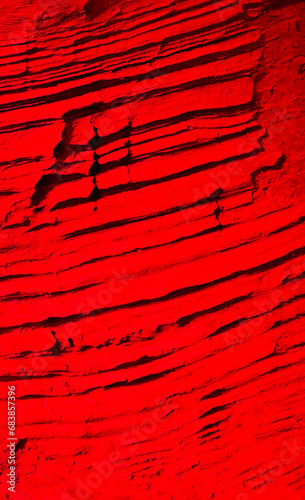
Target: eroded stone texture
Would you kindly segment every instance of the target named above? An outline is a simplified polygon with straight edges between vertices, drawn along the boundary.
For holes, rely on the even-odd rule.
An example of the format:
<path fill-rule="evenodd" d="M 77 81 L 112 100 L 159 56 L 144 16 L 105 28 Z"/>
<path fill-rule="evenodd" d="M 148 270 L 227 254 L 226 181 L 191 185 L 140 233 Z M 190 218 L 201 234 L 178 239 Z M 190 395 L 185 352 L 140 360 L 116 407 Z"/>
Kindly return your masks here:
<path fill-rule="evenodd" d="M 1 3 L 0 188 L 1 299 L 2 437 L 6 443 L 7 382 L 17 386 L 17 481 L 15 498 L 19 500 L 45 500 L 87 498 L 114 500 L 175 499 L 225 500 L 272 499 L 304 499 L 304 299 L 305 295 L 304 170 L 304 1 L 163 1 L 62 0 L 54 2 L 16 0 Z M 7 472 L 7 449 L 2 444 L 1 471 Z M 7 484 L 2 480 L 0 497 L 7 498 Z"/>

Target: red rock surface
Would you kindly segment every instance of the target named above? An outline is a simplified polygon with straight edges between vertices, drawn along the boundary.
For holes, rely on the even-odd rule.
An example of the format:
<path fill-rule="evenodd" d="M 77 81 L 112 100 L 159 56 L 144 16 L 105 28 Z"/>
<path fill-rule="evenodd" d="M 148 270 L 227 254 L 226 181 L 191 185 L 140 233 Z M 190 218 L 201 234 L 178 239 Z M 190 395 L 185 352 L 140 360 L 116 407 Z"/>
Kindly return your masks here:
<path fill-rule="evenodd" d="M 214 1 L 178 0 L 130 1 L 84 0 L 1 0 L 0 190 L 1 310 L 1 498 L 40 500 L 101 499 L 112 500 L 181 499 L 192 500 L 305 499 L 304 465 L 305 443 L 304 408 L 305 201 L 304 138 L 305 5 L 303 1 L 224 0 Z M 17 398 L 16 494 L 7 492 L 7 386 L 15 385 Z"/>

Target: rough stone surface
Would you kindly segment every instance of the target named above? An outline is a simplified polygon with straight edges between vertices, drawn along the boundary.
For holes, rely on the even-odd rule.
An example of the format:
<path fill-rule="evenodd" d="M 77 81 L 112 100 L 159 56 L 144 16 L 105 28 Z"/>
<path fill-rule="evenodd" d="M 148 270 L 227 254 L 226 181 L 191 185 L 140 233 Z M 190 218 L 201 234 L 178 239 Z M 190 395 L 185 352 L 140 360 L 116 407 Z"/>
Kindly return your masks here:
<path fill-rule="evenodd" d="M 180 0 L 115 0 L 1 1 L 0 187 L 1 307 L 0 315 L 1 397 L 1 497 L 22 500 L 94 499 L 119 500 L 173 499 L 270 500 L 305 500 L 304 466 L 305 442 L 304 410 L 305 198 L 304 141 L 305 1 L 224 0 L 214 1 Z M 7 493 L 7 385 L 16 385 L 17 401 L 16 494 Z"/>

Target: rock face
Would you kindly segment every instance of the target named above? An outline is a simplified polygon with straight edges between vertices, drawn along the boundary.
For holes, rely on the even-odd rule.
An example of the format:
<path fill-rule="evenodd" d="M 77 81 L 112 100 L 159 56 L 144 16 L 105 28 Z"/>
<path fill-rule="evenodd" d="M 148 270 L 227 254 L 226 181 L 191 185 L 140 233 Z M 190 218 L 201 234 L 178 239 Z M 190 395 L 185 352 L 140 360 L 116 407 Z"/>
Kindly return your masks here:
<path fill-rule="evenodd" d="M 305 199 L 304 138 L 305 5 L 303 1 L 224 0 L 214 1 L 180 0 L 129 1 L 95 0 L 15 0 L 1 3 L 0 187 L 1 307 L 1 468 L 4 479 L 8 471 L 7 424 L 7 386 L 16 386 L 16 493 L 9 493 L 5 478 L 0 485 L 1 497 L 22 500 L 88 499 L 125 500 L 165 499 L 206 500 L 305 499 L 304 464 L 305 443 L 304 410 Z"/>

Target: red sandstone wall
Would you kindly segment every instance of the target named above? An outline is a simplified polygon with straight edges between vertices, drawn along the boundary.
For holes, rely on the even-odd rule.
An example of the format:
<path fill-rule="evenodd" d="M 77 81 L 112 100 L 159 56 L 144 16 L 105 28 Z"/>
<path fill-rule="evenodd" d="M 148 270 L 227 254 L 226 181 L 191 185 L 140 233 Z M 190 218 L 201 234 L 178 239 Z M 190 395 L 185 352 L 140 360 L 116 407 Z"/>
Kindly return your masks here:
<path fill-rule="evenodd" d="M 224 0 L 214 1 L 178 0 L 130 1 L 84 0 L 1 0 L 0 188 L 1 302 L 1 498 L 40 500 L 102 499 L 109 500 L 208 500 L 305 499 L 304 467 L 305 445 L 304 406 L 305 203 L 304 132 L 305 15 L 303 1 Z M 16 492 L 8 492 L 7 387 L 16 387 Z"/>

